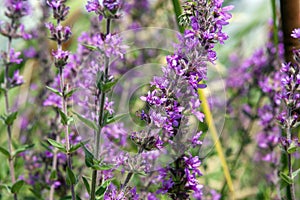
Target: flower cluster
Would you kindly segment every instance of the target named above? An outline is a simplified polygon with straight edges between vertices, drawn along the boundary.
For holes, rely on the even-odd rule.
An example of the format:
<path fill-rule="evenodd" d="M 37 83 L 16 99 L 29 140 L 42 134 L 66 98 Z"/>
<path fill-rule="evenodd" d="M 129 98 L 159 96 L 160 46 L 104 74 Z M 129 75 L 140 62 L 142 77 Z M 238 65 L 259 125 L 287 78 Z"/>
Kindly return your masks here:
<path fill-rule="evenodd" d="M 299 125 L 300 118 L 298 109 L 300 108 L 300 95 L 299 91 L 300 79 L 300 49 L 293 49 L 295 63 L 282 64 L 281 71 L 281 88 L 280 92 L 279 97 L 284 103 L 286 108 L 278 117 L 281 124 L 285 129 L 289 130 L 288 132 Z M 298 144 L 298 139 L 292 137 L 291 133 L 287 133 L 287 138 L 282 138 L 282 143 L 285 148 L 288 148 L 291 144 L 294 139 L 297 147 Z M 300 40 L 299 29 L 295 29 L 292 33 L 291 36 L 295 38 Z"/>
<path fill-rule="evenodd" d="M 119 17 L 119 13 L 118 15 L 117 12 L 120 8 L 121 6 L 121 4 L 119 0 L 103 0 L 102 4 L 98 1 L 100 0 L 89 0 L 86 6 L 87 11 L 90 12 L 95 12 L 98 16 L 100 21 L 104 18 L 117 18 Z"/>
<path fill-rule="evenodd" d="M 57 20 L 57 25 L 55 26 L 54 24 L 50 23 L 46 23 L 46 27 L 50 30 L 50 38 L 55 41 L 56 41 L 58 45 L 58 49 L 52 51 L 52 54 L 55 59 L 55 66 L 58 68 L 63 68 L 67 63 L 69 55 L 69 52 L 67 51 L 62 50 L 61 44 L 67 42 L 71 36 L 72 33 L 70 27 L 66 26 L 64 28 L 61 24 L 60 25 L 61 21 L 65 20 L 67 15 L 69 11 L 69 7 L 65 6 L 66 0 L 48 0 L 47 3 L 51 8 L 53 11 L 53 18 Z"/>
<path fill-rule="evenodd" d="M 171 164 L 166 167 L 161 169 L 157 178 L 157 182 L 162 182 L 161 188 L 157 193 L 166 193 L 173 199 L 189 199 L 189 194 L 192 190 L 198 198 L 201 199 L 202 187 L 195 178 L 201 174 L 199 170 L 200 162 L 198 157 L 194 157 L 185 152 L 190 145 L 201 144 L 201 141 L 189 141 L 193 144 L 186 145 L 185 137 L 190 134 L 187 128 L 189 125 L 189 116 L 194 115 L 199 121 L 203 122 L 204 114 L 199 111 L 200 103 L 197 89 L 202 89 L 207 86 L 201 82 L 206 79 L 207 70 L 206 66 L 208 61 L 213 62 L 216 58 L 216 54 L 213 50 L 215 42 L 222 42 L 228 38 L 222 31 L 222 27 L 227 24 L 227 20 L 232 17 L 228 12 L 232 7 L 226 7 L 222 8 L 222 1 L 213 1 L 209 2 L 199 1 L 194 2 L 190 1 L 185 4 L 184 14 L 180 20 L 185 21 L 184 25 L 192 27 L 185 31 L 184 35 L 179 37 L 180 43 L 175 45 L 175 54 L 167 56 L 167 66 L 163 69 L 164 77 L 155 77 L 151 83 L 153 90 L 148 92 L 146 96 L 140 98 L 150 106 L 149 112 L 142 111 L 141 119 L 147 122 L 150 127 L 161 129 L 163 134 L 158 137 L 154 137 L 157 141 L 153 141 L 154 144 L 158 141 L 161 141 L 160 148 L 170 143 L 174 151 L 180 156 Z M 145 144 L 139 144 L 140 148 L 147 146 L 146 142 Z M 199 140 L 199 133 L 193 137 Z"/>
<path fill-rule="evenodd" d="M 9 39 L 9 43 L 11 43 L 11 40 L 14 39 L 22 38 L 26 40 L 30 39 L 32 38 L 31 34 L 27 33 L 24 29 L 25 29 L 24 25 L 20 23 L 21 18 L 29 14 L 29 5 L 28 1 L 18 0 L 6 0 L 5 3 L 6 9 L 5 13 L 6 17 L 10 19 L 10 22 L 5 22 L 1 21 L 0 24 L 0 34 Z M 6 66 L 9 66 L 13 64 L 20 64 L 23 60 L 23 59 L 19 57 L 21 56 L 21 52 L 17 52 L 12 48 L 10 46 L 7 52 L 1 52 L 1 57 L 3 61 Z M 10 88 L 18 86 L 22 84 L 23 82 L 23 78 L 19 75 L 19 71 L 18 70 L 14 72 L 14 76 L 8 80 L 8 87 Z"/>

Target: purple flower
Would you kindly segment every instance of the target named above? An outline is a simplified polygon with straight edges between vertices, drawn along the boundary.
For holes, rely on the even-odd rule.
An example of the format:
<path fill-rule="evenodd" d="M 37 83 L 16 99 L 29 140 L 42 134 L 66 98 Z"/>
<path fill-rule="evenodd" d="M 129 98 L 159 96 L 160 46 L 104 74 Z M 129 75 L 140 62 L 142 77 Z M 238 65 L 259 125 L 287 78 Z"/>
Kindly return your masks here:
<path fill-rule="evenodd" d="M 291 35 L 293 38 L 300 39 L 300 28 L 295 29 L 293 30 Z"/>
<path fill-rule="evenodd" d="M 157 192 L 157 194 L 163 194 L 167 193 L 169 189 L 173 187 L 174 183 L 172 179 L 173 178 L 169 178 L 171 179 L 165 180 L 162 182 L 162 185 L 161 190 L 160 188 Z"/>
<path fill-rule="evenodd" d="M 5 3 L 6 8 L 7 6 L 7 11 L 5 13 L 7 17 L 16 19 L 19 18 L 24 17 L 22 16 L 28 15 L 29 11 L 29 4 L 27 0 L 6 0 Z"/>
<path fill-rule="evenodd" d="M 37 53 L 34 47 L 30 46 L 32 47 L 28 47 L 30 48 L 24 50 L 23 52 L 25 57 L 30 58 L 34 58 L 37 54 Z"/>
<path fill-rule="evenodd" d="M 86 7 L 86 8 L 88 12 L 95 12 L 101 9 L 101 6 L 98 0 L 90 0 L 92 1 L 88 1 Z"/>
<path fill-rule="evenodd" d="M 19 70 L 16 70 L 14 73 L 12 80 L 11 78 L 10 81 L 11 87 L 15 87 L 23 84 L 24 82 L 23 76 L 20 76 L 19 74 Z"/>
<path fill-rule="evenodd" d="M 106 8 L 112 12 L 116 12 L 119 8 L 120 7 L 120 3 L 119 0 L 103 0 L 103 4 L 105 8 Z"/>
<path fill-rule="evenodd" d="M 56 67 L 62 67 L 66 65 L 67 63 L 67 61 L 69 57 L 69 53 L 68 51 L 64 51 L 60 49 L 56 50 L 52 50 L 52 55 L 53 55 L 55 59 L 55 63 Z"/>
<path fill-rule="evenodd" d="M 50 35 L 52 36 L 49 38 L 55 41 L 58 41 L 60 43 L 66 42 L 71 36 L 72 35 L 71 28 L 68 26 L 62 27 L 64 26 L 59 25 L 55 27 L 54 24 L 49 22 L 44 25 L 50 30 Z"/>
<path fill-rule="evenodd" d="M 7 59 L 8 63 L 14 63 L 19 64 L 21 63 L 23 59 L 19 58 L 19 57 L 21 54 L 21 52 L 15 52 L 14 49 L 11 49 L 9 53 L 9 57 Z"/>
<path fill-rule="evenodd" d="M 66 16 L 68 15 L 69 11 L 70 8 L 65 5 L 66 1 L 67 0 L 47 0 L 47 4 L 52 8 L 53 12 L 53 17 L 58 20 L 61 21 L 65 20 Z"/>

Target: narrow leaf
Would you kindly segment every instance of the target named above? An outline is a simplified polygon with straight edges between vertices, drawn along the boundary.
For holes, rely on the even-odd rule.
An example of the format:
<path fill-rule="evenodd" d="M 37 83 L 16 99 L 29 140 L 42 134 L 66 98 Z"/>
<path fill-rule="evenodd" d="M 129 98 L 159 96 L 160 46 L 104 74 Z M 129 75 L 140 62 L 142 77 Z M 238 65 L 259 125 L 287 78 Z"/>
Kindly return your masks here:
<path fill-rule="evenodd" d="M 83 178 L 82 176 L 83 182 L 88 193 L 90 194 L 90 186 L 88 181 L 84 176 Z"/>
<path fill-rule="evenodd" d="M 60 92 L 56 89 L 52 88 L 48 86 L 46 86 L 46 88 L 55 94 L 61 97 L 63 97 L 62 93 Z"/>
<path fill-rule="evenodd" d="M 15 112 L 11 113 L 11 114 L 7 116 L 6 120 L 6 124 L 8 125 L 12 125 L 14 121 L 17 117 L 18 112 Z"/>
<path fill-rule="evenodd" d="M 73 146 L 72 145 L 69 151 L 69 153 L 72 153 L 77 151 L 82 145 L 81 144 L 77 144 Z"/>
<path fill-rule="evenodd" d="M 59 113 L 61 117 L 61 123 L 64 125 L 68 125 L 69 119 L 68 121 L 68 116 L 60 109 L 58 109 Z"/>
<path fill-rule="evenodd" d="M 118 79 L 116 79 L 110 82 L 104 83 L 106 84 L 101 85 L 101 88 L 100 88 L 104 93 L 110 91 L 113 86 L 115 86 L 118 81 Z"/>
<path fill-rule="evenodd" d="M 290 145 L 287 150 L 288 153 L 291 154 L 297 151 L 298 145 L 297 143 L 293 141 Z"/>
<path fill-rule="evenodd" d="M 33 144 L 27 144 L 29 145 L 25 145 L 20 147 L 13 152 L 13 156 L 11 157 L 14 157 L 23 152 L 33 147 L 35 145 Z"/>
<path fill-rule="evenodd" d="M 56 180 L 57 178 L 57 171 L 56 170 L 52 170 L 50 176 L 50 180 Z"/>
<path fill-rule="evenodd" d="M 77 88 L 73 89 L 66 94 L 65 93 L 65 98 L 69 98 L 78 90 L 76 89 Z"/>
<path fill-rule="evenodd" d="M 9 151 L 4 148 L 0 146 L 0 152 L 6 156 L 8 158 L 10 158 L 10 155 Z"/>
<path fill-rule="evenodd" d="M 24 180 L 20 180 L 16 182 L 15 182 L 12 187 L 11 190 L 12 193 L 18 193 L 25 183 L 25 181 Z"/>
<path fill-rule="evenodd" d="M 111 181 L 112 180 L 109 180 L 105 181 L 101 186 L 100 185 L 96 191 L 96 195 L 98 198 L 104 195 L 106 191 L 108 186 L 110 185 Z"/>
<path fill-rule="evenodd" d="M 48 139 L 47 141 L 54 147 L 60 150 L 61 150 L 61 151 L 66 153 L 67 152 L 65 146 L 62 144 L 52 139 Z"/>
<path fill-rule="evenodd" d="M 293 183 L 293 179 L 287 175 L 282 172 L 280 172 L 280 176 L 286 183 L 291 184 Z"/>
<path fill-rule="evenodd" d="M 292 173 L 292 179 L 294 179 L 300 172 L 300 168 L 298 169 Z"/>
<path fill-rule="evenodd" d="M 84 148 L 85 158 L 85 163 L 87 167 L 92 167 L 94 164 L 94 160 L 93 162 L 94 157 L 92 153 L 86 148 L 84 144 L 82 144 L 83 150 Z"/>
<path fill-rule="evenodd" d="M 98 131 L 98 125 L 94 122 L 86 118 L 78 113 L 77 114 L 74 110 L 73 113 L 77 116 L 80 121 L 81 121 L 90 128 L 94 130 Z"/>
<path fill-rule="evenodd" d="M 107 125 L 118 121 L 126 116 L 128 114 L 121 114 L 117 115 L 113 117 L 107 119 L 105 123 L 105 125 Z"/>
<path fill-rule="evenodd" d="M 80 44 L 82 45 L 88 49 L 93 51 L 99 49 L 95 46 L 94 46 L 86 44 Z"/>
<path fill-rule="evenodd" d="M 69 167 L 66 168 L 67 174 L 67 183 L 69 183 L 69 185 L 73 185 L 77 183 L 77 181 L 76 177 L 73 172 Z"/>

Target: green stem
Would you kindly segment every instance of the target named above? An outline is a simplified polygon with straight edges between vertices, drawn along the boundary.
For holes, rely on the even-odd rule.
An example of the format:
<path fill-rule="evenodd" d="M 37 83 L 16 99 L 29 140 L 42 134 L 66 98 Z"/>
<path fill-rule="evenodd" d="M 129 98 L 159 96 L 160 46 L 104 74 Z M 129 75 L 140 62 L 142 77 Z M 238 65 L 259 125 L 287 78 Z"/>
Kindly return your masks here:
<path fill-rule="evenodd" d="M 288 117 L 288 123 L 287 130 L 286 128 L 287 133 L 286 137 L 288 142 L 290 142 L 292 138 L 291 135 L 290 121 L 291 117 L 291 108 L 289 108 L 287 109 Z M 289 177 L 292 177 L 293 170 L 292 167 L 292 156 L 291 154 L 287 152 L 288 156 L 288 165 Z M 291 196 L 291 200 L 296 200 L 295 192 L 295 188 L 294 183 L 290 183 L 292 184 L 289 184 L 289 188 Z"/>
<path fill-rule="evenodd" d="M 97 160 L 100 154 L 100 138 L 103 125 L 104 112 L 104 108 L 106 93 L 102 91 L 100 99 L 99 116 L 98 122 L 99 130 L 100 131 L 96 132 L 96 136 L 94 154 L 94 155 Z M 93 170 L 92 175 L 91 191 L 90 198 L 91 200 L 95 200 L 95 196 L 97 177 L 97 170 Z M 105 58 L 105 63 L 104 80 L 102 81 L 106 82 L 108 78 L 109 68 L 109 59 L 106 55 Z M 110 20 L 108 17 L 106 27 L 106 37 L 110 32 L 111 18 Z"/>
<path fill-rule="evenodd" d="M 276 5 L 276 0 L 271 0 L 272 11 L 273 25 L 273 30 L 274 28 L 273 35 L 273 40 L 275 41 L 273 41 L 276 48 L 276 58 L 278 58 L 278 43 L 279 41 L 278 36 L 278 32 L 277 17 L 276 12 L 277 14 Z"/>
<path fill-rule="evenodd" d="M 173 5 L 175 14 L 176 15 L 176 19 L 179 31 L 182 33 L 184 33 L 184 27 L 180 25 L 179 21 L 179 17 L 182 13 L 180 2 L 177 0 L 172 0 Z"/>
<path fill-rule="evenodd" d="M 9 79 L 9 72 L 10 54 L 12 39 L 9 35 L 8 39 L 7 54 L 8 58 L 5 62 L 5 75 L 4 79 L 5 91 L 4 93 L 5 101 L 6 114 L 9 115 L 11 111 L 10 110 L 8 93 Z M 8 149 L 10 156 L 10 157 L 8 160 L 9 165 L 9 169 L 11 177 L 12 185 L 16 182 L 14 164 L 14 160 L 12 157 L 12 149 L 13 151 L 12 143 L 12 133 L 11 128 L 12 130 L 12 125 L 7 125 L 8 145 Z M 18 198 L 16 193 L 14 193 L 13 196 L 14 196 L 14 200 L 17 200 Z M 12 20 L 11 25 L 12 28 L 14 25 L 14 20 Z"/>

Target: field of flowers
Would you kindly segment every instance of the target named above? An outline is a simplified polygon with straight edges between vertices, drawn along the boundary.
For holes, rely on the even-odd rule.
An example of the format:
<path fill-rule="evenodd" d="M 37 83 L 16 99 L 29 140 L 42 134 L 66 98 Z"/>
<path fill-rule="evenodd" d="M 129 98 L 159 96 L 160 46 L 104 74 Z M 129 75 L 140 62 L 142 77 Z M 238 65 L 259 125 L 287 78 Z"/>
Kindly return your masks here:
<path fill-rule="evenodd" d="M 0 200 L 205 200 L 296 200 L 300 198 L 300 86 L 300 0 L 181 0 L 2 0 L 0 6 L 0 160 Z"/>

